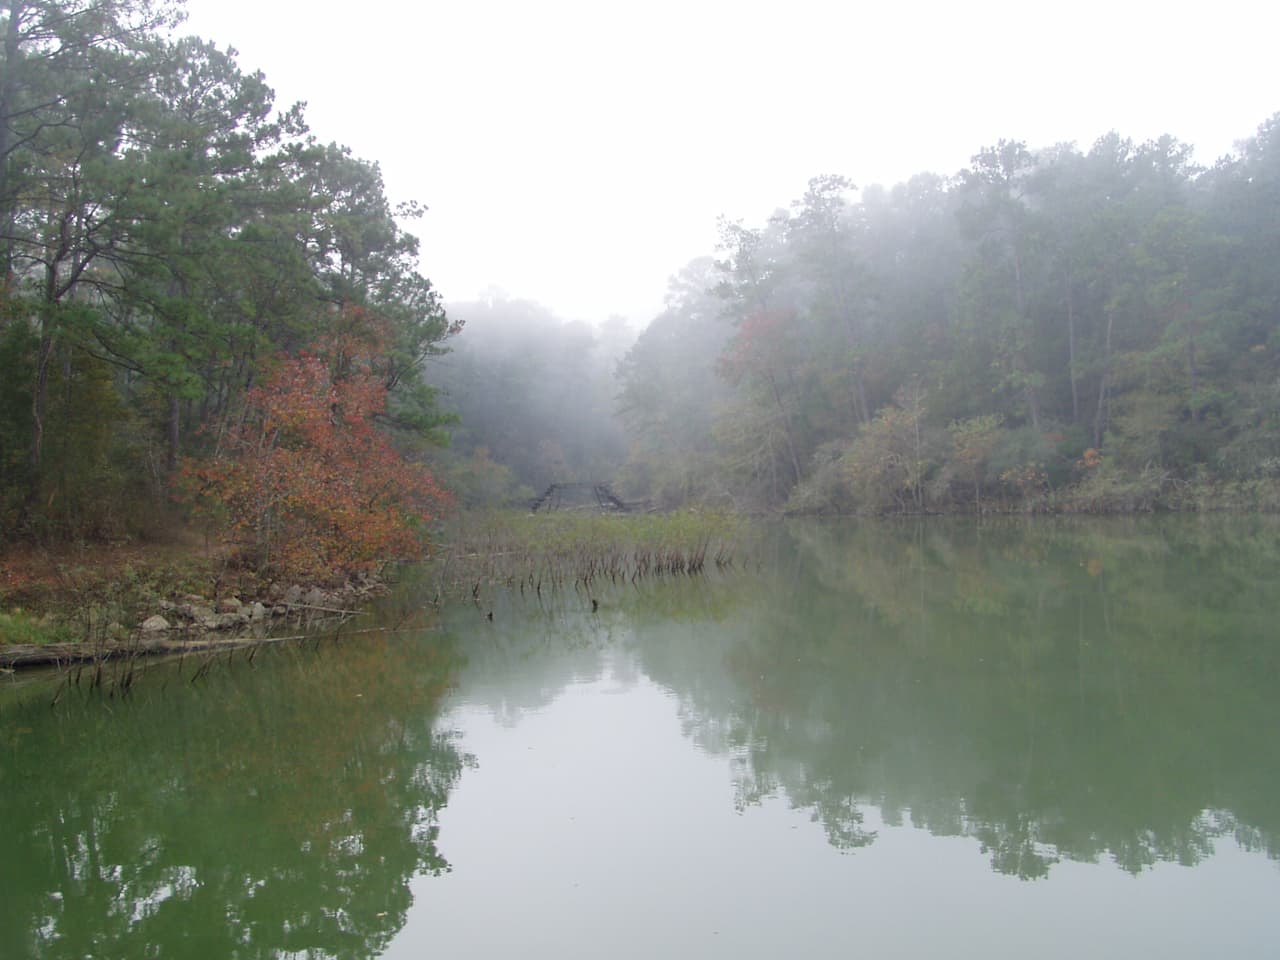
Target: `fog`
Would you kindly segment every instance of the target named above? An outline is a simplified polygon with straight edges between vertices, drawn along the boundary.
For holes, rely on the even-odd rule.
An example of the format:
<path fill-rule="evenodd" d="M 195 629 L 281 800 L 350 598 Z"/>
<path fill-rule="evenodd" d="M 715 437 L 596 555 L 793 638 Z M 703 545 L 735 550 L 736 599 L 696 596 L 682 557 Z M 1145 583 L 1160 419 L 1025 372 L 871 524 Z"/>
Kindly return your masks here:
<path fill-rule="evenodd" d="M 1069 489 L 1076 509 L 1176 508 L 1188 484 L 1270 484 L 1280 473 L 1273 413 L 1280 401 L 1280 289 L 1277 285 L 1277 120 L 1270 45 L 1276 14 L 1251 3 L 1222 3 L 1211 12 L 1177 4 L 1077 4 L 1068 12 L 995 2 L 977 12 L 945 3 L 899 8 L 732 4 L 447 4 L 410 10 L 373 0 L 354 18 L 335 4 L 311 4 L 308 18 L 235 0 L 191 0 L 189 28 L 233 40 L 278 88 L 280 106 L 304 98 L 315 137 L 340 139 L 379 164 L 391 199 L 424 202 L 418 262 L 463 330 L 426 372 L 445 410 L 456 415 L 451 447 L 431 460 L 468 503 L 518 502 L 557 481 L 614 481 L 626 494 L 667 506 L 698 504 L 802 512 L 1061 509 Z"/>
<path fill-rule="evenodd" d="M 454 315 L 468 324 L 441 379 L 460 417 L 457 455 L 490 457 L 515 475 L 506 492 L 563 480 L 614 480 L 624 494 L 666 507 L 700 504 L 754 511 L 916 513 L 944 509 L 1183 509 L 1208 495 L 1269 499 L 1280 470 L 1280 438 L 1273 417 L 1280 404 L 1280 284 L 1272 267 L 1280 251 L 1280 119 L 1278 113 L 1211 168 L 1198 164 L 1193 146 L 1169 136 L 1142 141 L 1112 132 L 1083 149 L 1067 142 L 1041 149 L 1012 139 L 984 147 L 956 174 L 923 173 L 893 186 L 857 190 L 849 178 L 814 176 L 804 192 L 751 223 L 720 219 L 718 241 L 670 280 L 665 306 L 633 340 L 618 319 L 597 329 L 559 320 L 544 309 L 515 299 L 460 305 Z"/>
<path fill-rule="evenodd" d="M 225 431 L 243 428 L 268 386 L 302 390 L 285 372 L 330 356 L 330 376 L 365 389 L 390 457 L 427 458 L 466 503 L 515 502 L 556 480 L 610 480 L 632 500 L 794 512 L 1203 509 L 1208 506 L 1280 506 L 1280 227 L 1280 115 L 1275 115 L 1271 10 L 1227 1 L 1212 9 L 1154 5 L 840 7 L 821 4 L 490 4 L 286 6 L 192 0 L 182 26 L 183 0 L 18 4 L 6 49 L 1 247 L 15 305 L 0 317 L 0 355 L 10 373 L 0 397 L 0 513 L 31 530 L 30 507 L 46 503 L 63 533 L 138 525 L 112 513 L 127 488 L 165 497 L 187 456 L 226 457 Z M 357 371 L 345 343 L 365 351 Z"/>
<path fill-rule="evenodd" d="M 462 494 L 467 506 L 486 506 L 525 501 L 555 482 L 613 482 L 627 457 L 621 422 L 615 414 L 615 367 L 634 339 L 634 331 L 619 317 L 594 326 L 578 321 L 566 321 L 532 301 L 508 299 L 496 290 L 483 300 L 451 305 L 451 318 L 464 324 L 462 332 L 450 341 L 450 353 L 432 362 L 432 382 L 440 389 L 441 408 L 458 416 L 449 450 L 437 454 L 436 465 Z"/>
<path fill-rule="evenodd" d="M 1010 2 L 890 4 L 659 2 L 637 5 L 570 2 L 451 2 L 415 5 L 369 0 L 358 7 L 320 0 L 302 6 L 233 0 L 190 0 L 188 29 L 238 47 L 246 67 L 264 70 L 282 103 L 305 99 L 314 131 L 380 163 L 392 198 L 423 202 L 431 212 L 412 228 L 421 236 L 424 269 L 451 303 L 467 303 L 493 284 L 569 318 L 597 322 L 620 313 L 639 325 L 660 311 L 667 278 L 714 245 L 717 215 L 756 221 L 802 192 L 809 177 L 827 171 L 844 173 L 860 186 L 898 183 L 923 170 L 954 174 L 980 146 L 1016 136 L 1040 147 L 1071 140 L 1084 147 L 1112 128 L 1141 142 L 1168 132 L 1196 145 L 1198 160 L 1209 165 L 1274 110 L 1276 9 L 1253 0 L 1224 0 L 1211 8 L 1182 2 L 1076 3 L 1067 8 Z"/>

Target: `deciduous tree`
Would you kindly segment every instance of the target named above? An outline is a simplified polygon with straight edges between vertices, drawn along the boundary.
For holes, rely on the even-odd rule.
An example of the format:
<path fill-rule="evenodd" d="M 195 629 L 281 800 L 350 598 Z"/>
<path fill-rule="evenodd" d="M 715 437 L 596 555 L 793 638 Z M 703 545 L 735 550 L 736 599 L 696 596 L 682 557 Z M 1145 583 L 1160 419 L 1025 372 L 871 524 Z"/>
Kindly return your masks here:
<path fill-rule="evenodd" d="M 198 501 L 226 524 L 227 538 L 261 570 L 328 578 L 340 572 L 367 570 L 389 560 L 416 557 L 426 549 L 429 525 L 451 501 L 424 465 L 406 462 L 376 423 L 387 411 L 385 324 L 357 335 L 347 332 L 323 339 L 317 352 L 281 357 L 266 382 L 248 392 L 241 416 L 223 425 L 217 453 L 210 461 L 190 463 L 186 471 Z"/>

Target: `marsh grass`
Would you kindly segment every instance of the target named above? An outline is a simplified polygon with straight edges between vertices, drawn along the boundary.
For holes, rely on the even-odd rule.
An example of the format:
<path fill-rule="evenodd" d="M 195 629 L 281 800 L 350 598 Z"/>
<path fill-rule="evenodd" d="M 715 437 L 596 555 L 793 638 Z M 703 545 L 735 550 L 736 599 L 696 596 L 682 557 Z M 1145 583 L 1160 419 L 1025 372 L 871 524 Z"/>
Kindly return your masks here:
<path fill-rule="evenodd" d="M 18 608 L 7 611 L 0 611 L 0 644 L 26 644 L 41 645 L 66 642 L 71 638 L 70 629 L 63 624 L 52 622 L 48 619 L 35 617 Z"/>
<path fill-rule="evenodd" d="M 439 597 L 476 596 L 483 586 L 504 585 L 541 596 L 544 592 L 587 588 L 603 582 L 618 585 L 656 578 L 697 576 L 711 569 L 724 570 L 744 561 L 753 548 L 750 526 L 740 518 L 718 513 L 692 512 L 652 515 L 568 513 L 528 514 L 513 510 L 460 515 L 449 525 L 429 569 Z"/>

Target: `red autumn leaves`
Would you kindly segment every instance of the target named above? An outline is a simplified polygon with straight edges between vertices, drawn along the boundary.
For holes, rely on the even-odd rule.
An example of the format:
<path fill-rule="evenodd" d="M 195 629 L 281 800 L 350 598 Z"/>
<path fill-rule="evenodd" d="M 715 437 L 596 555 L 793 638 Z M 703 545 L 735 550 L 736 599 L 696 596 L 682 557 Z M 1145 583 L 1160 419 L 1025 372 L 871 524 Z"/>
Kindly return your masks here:
<path fill-rule="evenodd" d="M 406 461 L 377 423 L 387 412 L 388 388 L 379 373 L 385 337 L 378 325 L 366 321 L 354 330 L 324 339 L 314 351 L 279 359 L 264 383 L 249 391 L 235 421 L 225 422 L 212 458 L 186 466 L 186 476 L 201 508 L 223 521 L 227 540 L 261 572 L 323 578 L 369 570 L 388 560 L 417 558 L 425 552 L 427 527 L 451 501 L 424 465 Z"/>

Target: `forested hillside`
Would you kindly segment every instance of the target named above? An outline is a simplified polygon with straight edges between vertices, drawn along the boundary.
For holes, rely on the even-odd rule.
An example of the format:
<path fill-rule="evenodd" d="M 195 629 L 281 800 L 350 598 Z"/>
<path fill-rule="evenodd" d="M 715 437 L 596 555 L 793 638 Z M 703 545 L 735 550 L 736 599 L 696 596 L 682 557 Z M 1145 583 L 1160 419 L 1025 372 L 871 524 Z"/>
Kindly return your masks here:
<path fill-rule="evenodd" d="M 803 196 L 759 226 L 722 222 L 719 260 L 696 261 L 672 283 L 667 310 L 651 323 L 620 367 L 620 408 L 633 443 L 628 471 L 634 488 L 670 503 L 697 501 L 799 510 L 891 512 L 1024 506 L 1104 510 L 1220 504 L 1275 507 L 1280 456 L 1280 126 L 1279 115 L 1209 170 L 1192 163 L 1190 147 L 1170 137 L 1139 144 L 1111 132 L 1085 150 L 1068 143 L 1038 149 L 1010 140 L 982 150 L 956 176 L 921 175 L 891 188 L 862 189 L 835 175 L 814 178 Z"/>
<path fill-rule="evenodd" d="M 301 104 L 279 108 L 263 74 L 242 70 L 234 50 L 181 34 L 181 4 L 167 0 L 11 0 L 0 7 L 0 268 L 0 539 L 117 538 L 207 515 L 258 561 L 316 570 L 405 551 L 451 498 L 468 506 L 521 501 L 556 480 L 614 480 L 632 498 L 757 510 L 876 513 L 1006 509 L 1280 508 L 1280 114 L 1210 168 L 1195 164 L 1190 146 L 1170 137 L 1138 144 L 1112 132 L 1087 148 L 999 141 L 954 175 L 923 174 L 888 189 L 825 175 L 759 225 L 722 221 L 719 246 L 672 278 L 665 309 L 635 339 L 624 321 L 566 322 L 537 304 L 503 297 L 453 305 L 450 315 L 417 264 L 418 240 L 404 229 L 424 208 L 388 199 L 378 165 L 309 135 Z"/>
<path fill-rule="evenodd" d="M 396 206 L 386 197 L 378 165 L 309 136 L 301 105 L 279 108 L 262 74 L 241 69 L 234 50 L 180 34 L 181 6 L 164 0 L 11 0 L 0 7 L 0 276 L 0 541 L 18 536 L 109 537 L 138 533 L 173 510 L 202 504 L 238 530 L 239 543 L 264 551 L 296 534 L 373 535 L 370 524 L 352 525 L 353 513 L 373 511 L 402 528 L 443 495 L 421 467 L 398 475 L 401 454 L 443 434 L 422 364 L 453 331 L 436 292 L 417 267 L 417 240 L 399 226 L 424 212 L 415 202 Z M 363 473 L 378 465 L 400 481 L 400 490 L 377 489 Z M 334 559 L 319 547 L 308 563 Z"/>

